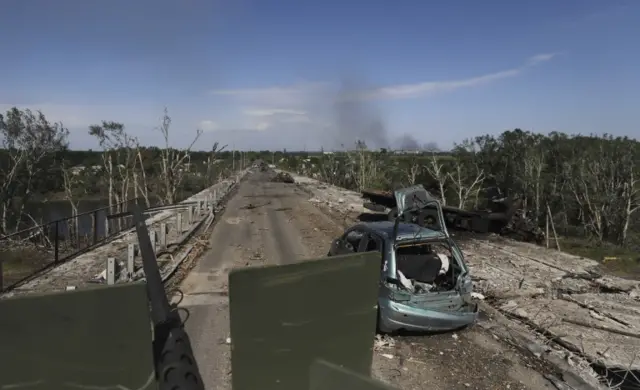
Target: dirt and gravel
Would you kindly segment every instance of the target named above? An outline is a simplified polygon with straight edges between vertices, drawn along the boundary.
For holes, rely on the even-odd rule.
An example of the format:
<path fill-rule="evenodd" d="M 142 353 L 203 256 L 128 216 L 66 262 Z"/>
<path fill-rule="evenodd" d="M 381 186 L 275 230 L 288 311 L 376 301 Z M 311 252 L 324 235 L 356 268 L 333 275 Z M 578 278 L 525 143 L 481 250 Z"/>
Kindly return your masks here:
<path fill-rule="evenodd" d="M 640 388 L 640 360 L 637 356 L 640 352 L 640 282 L 607 275 L 596 261 L 493 235 L 481 236 L 452 232 L 462 249 L 474 279 L 474 289 L 482 295 L 484 311 L 494 314 L 490 321 L 480 321 L 479 326 L 504 339 L 539 358 L 540 362 L 550 363 L 557 376 L 570 378 L 574 386 L 603 386 L 597 380 L 604 381 L 604 387 Z M 313 197 L 309 200 L 328 210 L 347 225 L 364 216 L 370 219 L 372 214 L 362 208 L 362 201 L 359 194 L 322 183 L 310 178 L 293 175 L 294 179 Z"/>
<path fill-rule="evenodd" d="M 271 181 L 272 172 L 255 172 L 239 185 L 236 195 L 230 199 L 224 212 L 220 215 L 209 241 L 210 250 L 200 259 L 181 285 L 183 295 L 180 304 L 189 310 L 187 325 L 205 384 L 212 389 L 231 389 L 230 342 L 227 278 L 231 268 L 284 263 L 325 256 L 332 240 L 338 236 L 360 210 L 361 202 L 349 192 L 320 184 L 310 183 L 308 179 L 293 175 L 297 184 Z M 401 389 L 552 389 L 556 388 L 547 377 L 558 376 L 557 369 L 518 347 L 497 331 L 493 315 L 483 314 L 478 325 L 453 333 L 386 337 L 375 341 L 372 375 Z"/>

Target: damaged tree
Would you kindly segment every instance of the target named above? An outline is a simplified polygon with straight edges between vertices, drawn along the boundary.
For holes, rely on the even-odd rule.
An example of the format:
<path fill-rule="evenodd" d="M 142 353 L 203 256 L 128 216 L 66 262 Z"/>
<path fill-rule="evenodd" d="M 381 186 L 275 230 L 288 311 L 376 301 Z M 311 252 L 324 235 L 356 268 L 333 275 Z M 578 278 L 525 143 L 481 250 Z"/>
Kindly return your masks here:
<path fill-rule="evenodd" d="M 161 125 L 159 128 L 164 140 L 164 149 L 161 150 L 161 172 L 163 184 L 162 186 L 163 190 L 160 197 L 163 204 L 174 204 L 177 199 L 176 194 L 182 183 L 185 176 L 191 168 L 190 159 L 190 152 L 193 146 L 198 140 L 202 134 L 202 130 L 197 130 L 194 139 L 186 150 L 181 151 L 170 147 L 170 134 L 171 118 L 168 114 L 168 111 L 165 107 Z M 212 151 L 214 155 L 217 144 Z"/>
<path fill-rule="evenodd" d="M 475 209 L 478 205 L 478 196 L 485 178 L 484 171 L 478 164 L 476 158 L 476 154 L 473 143 L 466 141 L 459 145 L 455 148 L 453 157 L 452 166 L 448 173 L 449 178 L 457 198 L 458 204 L 457 208 L 461 209 L 465 209 L 471 196 L 475 197 Z"/>
<path fill-rule="evenodd" d="M 599 243 L 609 240 L 621 243 L 626 242 L 628 228 L 632 217 L 638 208 L 638 197 L 639 191 L 636 170 L 638 159 L 638 146 L 629 143 L 627 139 L 607 137 L 603 138 L 585 137 L 579 148 L 574 149 L 572 156 L 564 165 L 565 177 L 578 209 L 578 217 L 585 227 L 587 232 Z"/>
<path fill-rule="evenodd" d="M 137 139 L 126 132 L 123 124 L 110 121 L 102 121 L 102 125 L 92 125 L 89 129 L 89 133 L 97 138 L 102 149 L 103 147 L 102 160 L 108 188 L 108 195 L 109 208 L 111 213 L 121 213 L 125 211 L 127 206 L 123 203 L 130 199 L 129 195 L 132 184 L 135 184 L 135 188 L 138 188 L 137 175 L 134 175 L 139 157 L 139 144 Z M 119 228 L 122 228 L 122 221 L 118 220 Z M 146 188 L 146 183 L 142 183 L 143 188 Z"/>
<path fill-rule="evenodd" d="M 52 123 L 47 120 L 43 113 L 39 111 L 34 113 L 30 110 L 20 110 L 14 107 L 4 116 L 0 114 L 0 136 L 2 140 L 2 160 L 0 164 L 0 176 L 2 183 L 0 189 L 1 216 L 0 225 L 3 234 L 9 234 L 21 229 L 23 218 L 34 219 L 25 211 L 25 207 L 36 191 L 42 189 L 51 178 L 55 176 L 56 165 L 55 161 L 57 153 L 67 148 L 68 130 L 60 123 Z"/>
<path fill-rule="evenodd" d="M 74 171 L 64 162 L 61 169 L 63 177 L 64 196 L 71 208 L 71 218 L 67 219 L 67 240 L 75 241 L 77 246 L 80 237 L 80 231 L 78 218 L 79 204 L 81 198 L 87 193 L 84 178 L 87 170 Z"/>
<path fill-rule="evenodd" d="M 447 203 L 445 194 L 445 190 L 447 182 L 448 176 L 443 168 L 444 168 L 444 164 L 438 160 L 437 156 L 433 152 L 431 157 L 425 168 L 427 171 L 436 182 L 438 186 L 440 198 L 442 205 L 446 205 Z"/>

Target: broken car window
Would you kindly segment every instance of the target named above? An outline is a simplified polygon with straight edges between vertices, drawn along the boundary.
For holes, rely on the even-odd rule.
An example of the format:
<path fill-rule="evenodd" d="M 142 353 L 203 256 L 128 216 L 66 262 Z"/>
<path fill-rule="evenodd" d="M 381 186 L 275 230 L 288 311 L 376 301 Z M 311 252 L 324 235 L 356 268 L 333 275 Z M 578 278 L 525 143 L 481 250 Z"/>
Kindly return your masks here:
<path fill-rule="evenodd" d="M 378 238 L 373 235 L 369 234 L 367 238 L 368 238 L 366 250 L 367 252 L 374 251 L 382 251 L 382 241 Z"/>

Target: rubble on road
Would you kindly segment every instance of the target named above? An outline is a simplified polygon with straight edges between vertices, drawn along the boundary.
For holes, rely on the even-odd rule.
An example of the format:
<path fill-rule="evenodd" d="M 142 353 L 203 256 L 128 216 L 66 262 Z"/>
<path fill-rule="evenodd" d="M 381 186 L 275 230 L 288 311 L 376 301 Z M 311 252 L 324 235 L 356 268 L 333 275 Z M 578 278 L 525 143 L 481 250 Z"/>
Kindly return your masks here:
<path fill-rule="evenodd" d="M 361 213 L 371 213 L 363 205 L 361 194 L 357 192 L 348 190 L 331 185 L 326 184 L 314 179 L 290 173 L 289 173 L 294 179 L 298 186 L 304 189 L 313 196 L 308 201 L 317 205 L 326 206 L 341 213 L 350 213 L 354 212 Z"/>
<path fill-rule="evenodd" d="M 541 337 L 567 356 L 568 360 L 586 362 L 600 368 L 600 375 L 611 375 L 611 371 L 628 372 L 637 376 L 640 371 L 640 330 L 640 282 L 601 274 L 599 263 L 593 260 L 502 237 L 483 240 L 474 238 L 457 241 L 463 251 L 474 282 L 475 298 L 487 302 L 514 321 L 521 323 L 534 330 L 536 337 Z M 322 183 L 314 179 L 294 175 L 296 182 L 313 196 L 308 201 L 357 217 L 357 213 L 367 212 L 362 206 L 361 194 Z M 385 342 L 376 339 L 376 347 L 380 348 Z"/>
<path fill-rule="evenodd" d="M 640 287 L 640 282 L 600 274 L 599 265 L 596 261 L 550 250 L 527 243 L 511 242 L 500 244 L 472 239 L 460 243 L 474 280 L 474 289 L 485 296 L 499 310 L 523 322 L 570 351 L 611 370 L 640 370 L 640 359 L 635 358 L 640 348 L 640 300 L 636 297 Z"/>
<path fill-rule="evenodd" d="M 388 335 L 382 335 L 378 334 L 375 336 L 374 343 L 374 350 L 378 351 L 383 349 L 386 348 L 394 348 L 396 344 L 396 343 L 395 339 L 394 339 Z"/>
<path fill-rule="evenodd" d="M 271 178 L 271 181 L 274 182 L 288 183 L 291 184 L 295 183 L 293 176 L 286 172 L 277 172 L 276 175 Z"/>

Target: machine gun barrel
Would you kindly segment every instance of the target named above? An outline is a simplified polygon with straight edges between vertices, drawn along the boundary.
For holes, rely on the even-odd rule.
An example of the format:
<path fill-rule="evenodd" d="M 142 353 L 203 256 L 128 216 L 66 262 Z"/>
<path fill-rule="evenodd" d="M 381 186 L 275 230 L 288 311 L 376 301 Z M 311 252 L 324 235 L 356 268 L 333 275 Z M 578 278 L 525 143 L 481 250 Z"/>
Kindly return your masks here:
<path fill-rule="evenodd" d="M 142 207 L 137 204 L 133 206 L 132 212 L 138 239 L 143 268 L 145 274 L 148 296 L 150 303 L 151 317 L 154 327 L 154 336 L 153 345 L 156 373 L 160 390 L 204 390 L 205 388 L 192 350 L 191 343 L 177 308 L 172 308 L 165 291 L 157 261 L 148 232 Z"/>

